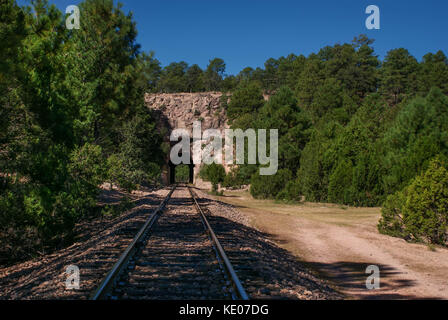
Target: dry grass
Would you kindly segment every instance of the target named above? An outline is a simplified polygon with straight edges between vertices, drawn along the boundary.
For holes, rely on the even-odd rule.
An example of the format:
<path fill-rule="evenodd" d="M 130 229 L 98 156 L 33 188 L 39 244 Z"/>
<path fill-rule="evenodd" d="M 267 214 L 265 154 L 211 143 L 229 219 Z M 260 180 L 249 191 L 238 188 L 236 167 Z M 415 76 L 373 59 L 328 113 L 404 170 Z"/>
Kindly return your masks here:
<path fill-rule="evenodd" d="M 253 210 L 286 215 L 304 218 L 311 220 L 343 226 L 356 227 L 370 225 L 376 226 L 381 213 L 379 208 L 368 208 L 343 206 L 335 204 L 323 203 L 314 203 L 308 202 L 297 204 L 290 204 L 280 203 L 273 200 L 259 200 L 252 198 L 248 191 L 225 191 L 224 196 L 216 197 L 220 200 L 237 206 L 240 210 L 254 212 Z"/>

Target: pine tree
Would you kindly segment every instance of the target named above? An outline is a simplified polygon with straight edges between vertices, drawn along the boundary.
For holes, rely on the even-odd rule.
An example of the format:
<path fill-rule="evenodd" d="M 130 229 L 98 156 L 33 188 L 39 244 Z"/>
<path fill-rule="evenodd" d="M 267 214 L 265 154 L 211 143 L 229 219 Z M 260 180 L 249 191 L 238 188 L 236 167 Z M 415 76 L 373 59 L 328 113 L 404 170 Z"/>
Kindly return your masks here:
<path fill-rule="evenodd" d="M 416 83 L 418 67 L 418 62 L 406 49 L 401 48 L 389 51 L 386 57 L 381 70 L 381 91 L 387 96 L 391 96 L 395 104 L 402 100 L 404 94 L 411 94 L 416 91 Z"/>

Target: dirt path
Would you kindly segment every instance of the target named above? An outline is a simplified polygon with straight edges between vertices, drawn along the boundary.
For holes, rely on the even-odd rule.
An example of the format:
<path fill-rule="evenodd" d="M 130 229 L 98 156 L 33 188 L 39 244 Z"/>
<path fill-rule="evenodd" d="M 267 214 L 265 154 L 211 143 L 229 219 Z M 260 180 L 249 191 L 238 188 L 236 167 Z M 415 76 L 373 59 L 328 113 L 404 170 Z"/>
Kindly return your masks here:
<path fill-rule="evenodd" d="M 380 214 L 380 208 L 344 208 L 339 206 L 323 204 L 289 205 L 280 205 L 268 200 L 252 200 L 247 192 L 232 192 L 223 197 L 219 197 L 219 200 L 238 206 L 239 210 L 248 215 L 253 225 L 262 231 L 269 233 L 278 244 L 307 262 L 309 266 L 335 282 L 343 293 L 353 299 L 448 299 L 448 278 L 446 274 L 448 267 L 448 249 L 436 248 L 434 252 L 424 245 L 407 243 L 403 240 L 379 234 L 376 227 Z M 366 290 L 366 280 L 368 276 L 365 272 L 368 265 L 377 265 L 380 270 L 380 290 Z"/>

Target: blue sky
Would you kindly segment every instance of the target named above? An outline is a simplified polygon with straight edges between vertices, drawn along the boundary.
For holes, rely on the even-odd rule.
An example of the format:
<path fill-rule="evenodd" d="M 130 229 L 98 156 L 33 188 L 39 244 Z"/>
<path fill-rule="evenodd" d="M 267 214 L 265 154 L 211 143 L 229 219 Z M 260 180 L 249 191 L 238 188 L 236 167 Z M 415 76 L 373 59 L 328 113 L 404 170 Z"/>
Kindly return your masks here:
<path fill-rule="evenodd" d="M 137 22 L 138 40 L 144 51 L 153 50 L 163 66 L 175 61 L 185 61 L 191 64 L 195 63 L 204 68 L 211 58 L 218 57 L 223 58 L 227 65 L 226 74 L 236 74 L 246 66 L 256 67 L 263 66 L 265 60 L 271 57 L 277 58 L 291 53 L 307 55 L 318 50 L 326 45 L 349 42 L 356 36 L 363 33 L 376 40 L 374 47 L 381 59 L 389 50 L 400 47 L 407 48 L 419 61 L 425 53 L 443 50 L 448 56 L 448 0 L 317 0 L 309 1 L 295 0 L 163 0 L 158 1 L 144 0 L 122 0 L 125 12 L 132 11 Z M 381 30 L 366 30 L 365 21 L 368 16 L 365 12 L 366 7 L 372 4 L 377 5 L 381 11 Z M 66 6 L 79 3 L 79 0 L 49 0 L 65 11 Z M 21 5 L 27 0 L 20 0 Z"/>

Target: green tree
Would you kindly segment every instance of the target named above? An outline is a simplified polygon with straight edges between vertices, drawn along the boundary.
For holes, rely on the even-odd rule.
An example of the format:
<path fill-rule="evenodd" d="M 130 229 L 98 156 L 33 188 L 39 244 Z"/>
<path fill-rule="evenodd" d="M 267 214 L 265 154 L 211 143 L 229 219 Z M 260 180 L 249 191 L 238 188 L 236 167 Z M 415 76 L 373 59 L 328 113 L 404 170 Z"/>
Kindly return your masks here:
<path fill-rule="evenodd" d="M 268 92 L 272 92 L 277 88 L 278 88 L 280 83 L 278 75 L 278 72 L 279 64 L 278 60 L 271 58 L 269 58 L 264 64 L 265 70 L 264 68 L 263 77 L 263 88 Z"/>
<path fill-rule="evenodd" d="M 227 108 L 227 116 L 231 121 L 245 115 L 254 115 L 263 105 L 265 101 L 264 100 L 261 88 L 254 82 L 242 82 L 239 86 L 233 93 Z"/>
<path fill-rule="evenodd" d="M 297 180 L 288 181 L 286 185 L 282 190 L 282 191 L 277 194 L 276 199 L 276 200 L 289 202 L 290 201 L 298 202 L 302 201 L 302 194 L 301 183 L 296 179 Z"/>
<path fill-rule="evenodd" d="M 300 105 L 305 111 L 311 110 L 317 88 L 321 87 L 324 77 L 323 64 L 318 58 L 316 54 L 311 54 L 306 61 L 303 70 L 298 79 L 295 91 L 297 97 Z"/>
<path fill-rule="evenodd" d="M 380 232 L 388 234 L 431 243 L 444 245 L 448 244 L 448 172 L 440 159 L 436 157 L 429 165 L 428 169 L 422 174 L 416 177 L 409 186 L 405 188 L 403 192 L 399 191 L 394 195 L 389 197 L 384 206 L 381 219 L 378 226 Z"/>
<path fill-rule="evenodd" d="M 380 143 L 382 151 L 383 166 L 385 171 L 382 179 L 386 194 L 391 194 L 403 189 L 417 173 L 425 169 L 432 158 L 438 154 L 448 154 L 447 136 L 448 128 L 448 97 L 442 94 L 441 90 L 433 88 L 426 98 L 417 98 L 404 105 L 385 133 L 383 138 Z"/>
<path fill-rule="evenodd" d="M 0 40 L 2 45 L 0 47 L 0 84 L 4 85 L 7 80 L 11 80 L 10 77 L 17 70 L 18 60 L 17 62 L 18 51 L 21 46 L 22 41 L 26 35 L 25 15 L 24 13 L 14 0 L 3 0 L 0 4 Z"/>
<path fill-rule="evenodd" d="M 296 99 L 292 90 L 283 85 L 275 94 L 271 96 L 268 102 L 259 110 L 257 122 L 257 127 L 263 129 L 277 129 L 279 134 L 278 148 L 279 162 L 280 168 L 287 168 L 292 172 L 296 172 L 299 166 L 300 157 L 302 151 L 309 139 L 309 131 L 311 124 L 308 118 L 299 107 Z"/>
<path fill-rule="evenodd" d="M 329 177 L 336 158 L 333 153 L 328 151 L 332 145 L 332 142 L 341 131 L 343 129 L 341 125 L 334 121 L 330 121 L 319 125 L 319 127 L 314 127 L 310 135 L 310 139 L 301 153 L 300 163 L 300 167 L 297 173 L 298 180 L 302 185 L 301 189 L 307 201 L 327 201 L 328 197 L 328 189 Z"/>
<path fill-rule="evenodd" d="M 196 63 L 188 68 L 185 74 L 186 84 L 187 91 L 192 92 L 196 92 L 203 91 L 204 86 L 203 79 L 203 71 Z"/>
<path fill-rule="evenodd" d="M 136 73 L 139 77 L 136 82 L 136 86 L 146 93 L 147 92 L 152 92 L 156 91 L 157 85 L 160 78 L 161 72 L 160 62 L 154 58 L 154 52 L 150 52 L 149 54 L 143 53 L 137 57 Z"/>
<path fill-rule="evenodd" d="M 352 204 L 352 199 L 351 190 L 353 175 L 353 165 L 350 160 L 344 160 L 340 162 L 332 173 L 329 179 L 328 192 L 328 199 L 330 202 L 348 204 Z"/>
<path fill-rule="evenodd" d="M 416 83 L 418 67 L 418 62 L 407 50 L 403 48 L 393 50 L 389 51 L 381 69 L 381 91 L 387 96 L 392 97 L 395 104 L 399 102 L 405 94 L 410 94 L 416 91 Z"/>
<path fill-rule="evenodd" d="M 160 78 L 158 85 L 158 90 L 164 92 L 172 93 L 173 92 L 185 92 L 187 89 L 187 84 L 185 76 L 188 68 L 188 64 L 182 61 L 177 63 L 175 62 L 171 63 L 163 69 Z"/>
<path fill-rule="evenodd" d="M 205 87 L 207 91 L 220 91 L 226 66 L 225 61 L 219 58 L 215 58 L 210 60 L 208 65 L 204 73 L 204 81 Z"/>
<path fill-rule="evenodd" d="M 406 200 L 406 197 L 404 193 L 399 191 L 394 194 L 388 196 L 386 200 L 383 204 L 383 208 L 381 210 L 381 217 L 379 222 L 378 227 L 379 232 L 385 234 L 396 237 L 407 238 L 408 236 L 407 232 L 405 231 L 403 219 L 403 206 Z"/>
<path fill-rule="evenodd" d="M 81 26 L 79 30 L 71 30 L 70 37 L 71 41 L 67 43 L 68 54 L 64 62 L 72 72 L 68 72 L 69 80 L 66 84 L 73 88 L 72 99 L 78 103 L 80 112 L 76 123 L 80 139 L 84 140 L 88 137 L 98 142 L 107 153 L 111 152 L 116 144 L 111 133 L 115 128 L 119 128 L 123 118 L 128 117 L 136 106 L 142 102 L 142 87 L 135 84 L 141 75 L 137 73 L 139 60 L 151 64 L 150 56 L 139 59 L 140 45 L 136 43 L 137 29 L 131 13 L 126 14 L 121 10 L 122 4 L 115 6 L 112 0 L 86 0 L 80 4 Z"/>
<path fill-rule="evenodd" d="M 29 133 L 25 125 L 26 121 L 26 111 L 23 105 L 23 100 L 22 96 L 24 92 L 21 83 L 23 77 L 24 71 L 20 62 L 19 53 L 23 48 L 23 41 L 27 35 L 27 31 L 25 21 L 25 14 L 17 4 L 12 0 L 0 2 L 0 48 L 0 92 L 3 92 L 0 96 L 0 151 L 0 172 L 4 173 L 0 177 L 0 191 L 7 186 L 9 179 L 7 175 L 15 173 L 27 166 L 25 150 L 29 147 L 29 143 L 24 139 Z"/>
<path fill-rule="evenodd" d="M 229 92 L 234 90 L 238 85 L 238 80 L 235 76 L 231 75 L 230 76 L 226 76 L 221 83 L 221 91 L 224 92 Z"/>
<path fill-rule="evenodd" d="M 314 122 L 316 122 L 321 118 L 327 113 L 334 110 L 342 107 L 343 103 L 343 92 L 341 84 L 336 79 L 332 78 L 326 78 L 316 90 L 314 94 L 313 101 L 310 106 L 309 112 Z"/>
<path fill-rule="evenodd" d="M 442 51 L 439 51 L 435 54 L 429 53 L 424 56 L 420 66 L 418 77 L 418 84 L 419 92 L 425 94 L 429 93 L 429 92 L 432 87 L 436 87 L 441 89 L 446 96 L 448 93 L 448 59 Z"/>
<path fill-rule="evenodd" d="M 254 73 L 254 69 L 250 67 L 247 67 L 240 71 L 240 72 L 237 77 L 238 79 L 238 81 L 248 81 L 252 80 L 253 75 Z"/>
<path fill-rule="evenodd" d="M 306 61 L 301 62 L 302 68 L 300 75 L 295 77 L 297 81 L 296 94 L 300 103 L 305 110 L 317 110 L 321 112 L 326 110 L 330 107 L 335 108 L 341 105 L 341 97 L 345 95 L 356 102 L 359 106 L 361 100 L 370 93 L 376 92 L 378 83 L 378 68 L 380 63 L 371 45 L 374 41 L 361 34 L 359 37 L 355 38 L 351 44 L 337 44 L 333 47 L 329 46 L 323 48 L 316 54 L 311 54 Z M 336 95 L 334 101 L 327 98 Z"/>
<path fill-rule="evenodd" d="M 94 212 L 101 183 L 106 179 L 108 166 L 104 160 L 114 154 L 121 157 L 120 168 L 127 168 L 134 174 L 140 172 L 154 176 L 159 172 L 159 158 L 164 156 L 159 151 L 161 143 L 160 136 L 154 128 L 154 119 L 145 115 L 143 108 L 143 93 L 151 88 L 157 80 L 158 63 L 151 55 L 139 55 L 139 45 L 135 42 L 136 34 L 135 24 L 130 14 L 126 15 L 110 0 L 87 0 L 80 4 L 82 20 L 80 30 L 67 30 L 62 13 L 53 5 L 44 0 L 32 0 L 31 7 L 19 8 L 12 0 L 0 2 L 0 37 L 9 47 L 0 46 L 0 87 L 5 94 L 0 97 L 2 119 L 0 137 L 0 205 L 2 212 L 8 212 L 1 219 L 2 230 L 11 230 L 4 234 L 21 233 L 30 237 L 20 236 L 11 238 L 0 236 L 1 247 L 9 247 L 13 242 L 19 253 L 11 255 L 14 259 L 23 257 L 22 248 L 29 248 L 28 256 L 38 250 L 42 252 L 73 241 L 74 224 Z"/>
<path fill-rule="evenodd" d="M 164 161 L 162 149 L 162 138 L 157 129 L 155 123 L 149 110 L 143 107 L 137 110 L 137 114 L 131 119 L 123 124 L 119 133 L 121 138 L 117 158 L 113 157 L 111 160 L 114 165 L 112 179 L 117 176 L 125 188 L 129 190 L 133 189 L 138 185 L 149 183 L 156 182 L 161 173 L 160 168 Z"/>

